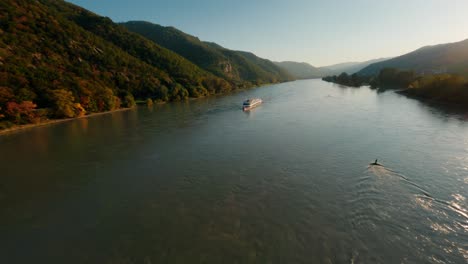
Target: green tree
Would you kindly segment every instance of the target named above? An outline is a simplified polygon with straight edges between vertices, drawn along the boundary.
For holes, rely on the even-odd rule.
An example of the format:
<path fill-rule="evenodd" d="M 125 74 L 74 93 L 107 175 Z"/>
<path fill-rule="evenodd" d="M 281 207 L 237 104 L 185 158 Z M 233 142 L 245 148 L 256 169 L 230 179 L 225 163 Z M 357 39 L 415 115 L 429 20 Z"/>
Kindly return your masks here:
<path fill-rule="evenodd" d="M 379 73 L 375 81 L 377 86 L 381 87 L 384 86 L 396 86 L 400 88 L 406 88 L 410 83 L 414 81 L 415 77 L 416 77 L 414 72 L 412 71 L 404 71 L 393 68 L 383 68 Z"/>
<path fill-rule="evenodd" d="M 99 112 L 106 111 L 114 110 L 116 107 L 116 102 L 118 102 L 115 97 L 113 91 L 109 88 L 98 87 L 95 92 L 93 96 L 95 101 L 97 102 L 97 108 Z"/>
<path fill-rule="evenodd" d="M 124 106 L 128 108 L 132 108 L 136 106 L 136 103 L 134 98 L 132 94 L 128 93 L 127 93 L 124 98 Z"/>
<path fill-rule="evenodd" d="M 53 105 L 52 109 L 54 117 L 61 118 L 71 118 L 76 116 L 75 99 L 72 93 L 72 92 L 63 89 L 60 89 L 56 90 L 51 90 L 50 93 L 50 97 Z"/>
<path fill-rule="evenodd" d="M 345 72 L 341 73 L 337 78 L 337 82 L 341 84 L 346 84 L 350 82 L 349 75 Z"/>
<path fill-rule="evenodd" d="M 14 100 L 15 95 L 14 94 L 12 89 L 8 87 L 0 87 L 0 106 L 6 106 L 7 103 Z"/>
<path fill-rule="evenodd" d="M 16 96 L 16 100 L 19 101 L 34 101 L 37 97 L 37 95 L 30 89 L 24 88 L 20 88 L 22 89 L 19 89 Z"/>
<path fill-rule="evenodd" d="M 161 101 L 165 101 L 163 102 L 169 101 L 169 90 L 166 85 L 162 85 L 158 90 L 156 93 L 156 98 Z"/>
<path fill-rule="evenodd" d="M 177 101 L 186 99 L 189 97 L 189 93 L 182 85 L 178 84 L 177 84 L 173 86 L 170 92 L 170 100 L 173 101 Z"/>

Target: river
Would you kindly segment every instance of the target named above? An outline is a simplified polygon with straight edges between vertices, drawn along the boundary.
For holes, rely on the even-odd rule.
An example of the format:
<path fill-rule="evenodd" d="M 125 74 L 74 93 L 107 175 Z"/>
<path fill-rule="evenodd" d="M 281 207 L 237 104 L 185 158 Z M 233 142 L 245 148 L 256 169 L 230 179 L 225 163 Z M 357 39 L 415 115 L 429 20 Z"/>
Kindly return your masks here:
<path fill-rule="evenodd" d="M 443 111 L 392 92 L 378 93 L 367 88 L 348 88 L 316 80 L 306 80 L 267 86 L 217 97 L 146 107 L 25 130 L 0 136 L 0 263 L 325 263 L 468 263 L 468 115 Z M 241 111 L 241 102 L 248 97 L 261 97 L 265 103 L 249 112 Z M 369 166 L 377 157 L 382 166 Z"/>

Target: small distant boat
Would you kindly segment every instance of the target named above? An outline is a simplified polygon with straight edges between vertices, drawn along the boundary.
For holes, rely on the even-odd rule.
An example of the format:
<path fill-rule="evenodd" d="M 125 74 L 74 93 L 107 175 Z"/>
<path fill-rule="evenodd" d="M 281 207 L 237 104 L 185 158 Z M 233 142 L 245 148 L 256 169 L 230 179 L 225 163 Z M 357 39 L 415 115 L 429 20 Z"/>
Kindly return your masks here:
<path fill-rule="evenodd" d="M 253 99 L 249 99 L 243 102 L 243 111 L 247 111 L 256 107 L 262 103 L 263 101 L 261 99 L 257 98 L 251 98 Z"/>

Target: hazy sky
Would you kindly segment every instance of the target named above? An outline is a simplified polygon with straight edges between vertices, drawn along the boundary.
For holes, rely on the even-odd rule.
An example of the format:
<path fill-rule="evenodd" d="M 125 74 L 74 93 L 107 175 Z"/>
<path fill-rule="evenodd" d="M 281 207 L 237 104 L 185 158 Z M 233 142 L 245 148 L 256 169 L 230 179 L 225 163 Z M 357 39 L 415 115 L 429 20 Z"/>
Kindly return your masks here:
<path fill-rule="evenodd" d="M 116 22 L 132 20 L 144 20 L 167 26 L 173 26 L 202 40 L 212 41 L 230 49 L 250 51 L 262 57 L 278 61 L 288 60 L 306 62 L 316 66 L 320 66 L 349 61 L 362 61 L 370 59 L 400 55 L 426 45 L 459 41 L 468 38 L 468 0 L 399 0 L 387 1 L 363 0 L 191 0 L 68 0 L 101 15 L 109 17 Z"/>

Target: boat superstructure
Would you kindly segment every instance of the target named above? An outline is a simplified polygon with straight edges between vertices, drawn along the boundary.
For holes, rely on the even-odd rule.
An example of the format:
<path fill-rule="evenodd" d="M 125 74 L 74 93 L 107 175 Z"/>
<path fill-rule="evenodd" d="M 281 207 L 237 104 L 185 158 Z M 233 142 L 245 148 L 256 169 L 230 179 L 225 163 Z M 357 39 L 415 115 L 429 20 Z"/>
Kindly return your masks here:
<path fill-rule="evenodd" d="M 263 102 L 260 98 L 250 98 L 252 99 L 248 99 L 243 102 L 243 110 L 246 111 L 247 111 L 258 106 L 259 105 Z"/>

